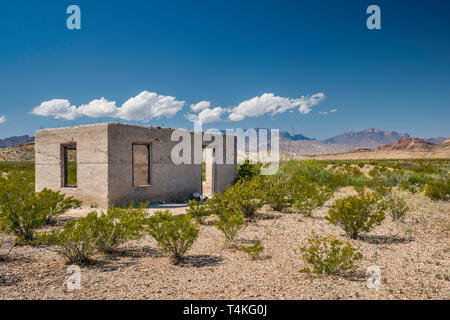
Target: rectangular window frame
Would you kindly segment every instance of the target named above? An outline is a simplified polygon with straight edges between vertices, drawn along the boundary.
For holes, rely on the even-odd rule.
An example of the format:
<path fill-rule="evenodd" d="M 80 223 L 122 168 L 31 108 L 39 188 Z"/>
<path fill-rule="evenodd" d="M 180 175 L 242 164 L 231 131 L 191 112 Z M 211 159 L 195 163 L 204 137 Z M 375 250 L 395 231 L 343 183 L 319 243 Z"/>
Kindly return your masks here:
<path fill-rule="evenodd" d="M 78 156 L 77 143 L 75 142 L 76 143 L 65 144 L 61 145 L 62 159 L 62 188 L 65 188 L 74 189 L 78 187 Z M 69 166 L 68 155 L 68 151 L 71 150 L 75 150 L 76 152 L 77 177 L 77 180 L 75 185 L 69 185 L 68 182 Z"/>
<path fill-rule="evenodd" d="M 132 143 L 132 186 L 135 188 L 140 188 L 151 187 L 152 185 L 152 160 L 151 162 L 152 154 L 152 143 Z M 148 165 L 147 172 L 147 183 L 145 184 L 141 184 L 139 185 L 135 184 L 135 159 L 134 154 L 135 146 L 146 146 L 147 148 L 147 167 Z"/>

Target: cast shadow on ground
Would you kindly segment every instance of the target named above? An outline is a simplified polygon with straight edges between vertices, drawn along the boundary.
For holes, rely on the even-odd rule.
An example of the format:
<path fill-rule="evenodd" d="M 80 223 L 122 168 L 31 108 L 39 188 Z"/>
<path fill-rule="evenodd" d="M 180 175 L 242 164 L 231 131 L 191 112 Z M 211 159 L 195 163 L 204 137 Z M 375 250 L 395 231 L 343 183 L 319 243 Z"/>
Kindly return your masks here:
<path fill-rule="evenodd" d="M 258 212 L 257 214 L 256 212 L 255 218 L 259 220 L 273 220 L 281 218 L 281 216 L 280 214 L 270 213 L 266 213 Z"/>
<path fill-rule="evenodd" d="M 358 238 L 359 240 L 372 244 L 400 244 L 412 242 L 414 240 L 411 238 L 402 237 L 394 236 L 386 236 L 380 235 L 382 236 L 376 235 L 359 235 Z"/>
<path fill-rule="evenodd" d="M 114 253 L 115 256 L 120 257 L 140 258 L 147 257 L 157 258 L 161 258 L 165 256 L 161 250 L 148 246 L 144 246 L 140 247 L 128 247 L 122 248 L 118 250 Z"/>
<path fill-rule="evenodd" d="M 21 282 L 21 278 L 18 277 L 14 275 L 0 275 L 0 287 L 5 287 L 12 286 L 20 282 Z"/>
<path fill-rule="evenodd" d="M 184 257 L 183 261 L 179 263 L 180 265 L 198 268 L 206 267 L 211 266 L 216 266 L 222 263 L 223 259 L 222 257 L 209 255 L 190 255 L 185 257 Z"/>

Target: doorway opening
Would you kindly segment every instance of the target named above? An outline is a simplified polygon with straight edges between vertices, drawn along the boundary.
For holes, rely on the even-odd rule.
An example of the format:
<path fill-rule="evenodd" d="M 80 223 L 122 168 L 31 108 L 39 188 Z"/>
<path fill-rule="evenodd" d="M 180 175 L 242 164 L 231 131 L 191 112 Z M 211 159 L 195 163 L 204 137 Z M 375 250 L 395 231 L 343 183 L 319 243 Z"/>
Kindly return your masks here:
<path fill-rule="evenodd" d="M 214 193 L 214 184 L 215 166 L 215 162 L 214 158 L 215 156 L 215 152 L 213 148 L 203 148 L 202 151 L 202 198 L 211 198 Z"/>

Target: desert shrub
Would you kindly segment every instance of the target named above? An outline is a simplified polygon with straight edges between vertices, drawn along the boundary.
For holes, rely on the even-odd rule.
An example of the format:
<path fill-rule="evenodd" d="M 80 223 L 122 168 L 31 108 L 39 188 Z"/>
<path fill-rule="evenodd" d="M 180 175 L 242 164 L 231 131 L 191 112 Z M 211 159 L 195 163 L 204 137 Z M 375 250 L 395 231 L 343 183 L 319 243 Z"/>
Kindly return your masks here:
<path fill-rule="evenodd" d="M 276 175 L 266 177 L 260 181 L 262 183 L 261 187 L 263 194 L 264 203 L 269 205 L 274 211 L 281 211 L 286 208 L 289 204 L 289 199 L 288 180 L 282 175 L 278 174 Z"/>
<path fill-rule="evenodd" d="M 198 236 L 199 232 L 197 223 L 193 221 L 190 215 L 172 215 L 168 209 L 164 211 L 158 211 L 148 219 L 147 226 L 147 231 L 156 241 L 161 248 L 166 252 L 171 255 L 176 262 L 181 261 L 186 252 L 191 248 Z"/>
<path fill-rule="evenodd" d="M 386 202 L 385 203 L 385 207 L 387 211 L 391 217 L 393 221 L 398 221 L 403 219 L 406 214 L 409 210 L 409 209 L 406 203 L 400 196 L 395 194 L 392 194 L 382 201 Z"/>
<path fill-rule="evenodd" d="M 49 189 L 45 189 L 37 194 L 37 198 L 43 205 L 46 212 L 45 221 L 47 224 L 51 224 L 55 222 L 55 218 L 60 215 L 64 213 L 68 210 L 72 208 L 76 208 L 81 207 L 82 201 L 75 199 L 71 196 L 67 197 L 63 194 L 58 191 L 54 191 Z"/>
<path fill-rule="evenodd" d="M 239 213 L 232 213 L 228 212 L 220 215 L 219 219 L 216 223 L 216 227 L 223 233 L 227 242 L 233 242 L 235 239 L 239 231 L 245 227 L 245 221 L 243 215 Z"/>
<path fill-rule="evenodd" d="M 96 247 L 98 221 L 97 212 L 90 212 L 87 216 L 67 222 L 63 228 L 63 229 L 58 228 L 47 232 L 41 233 L 37 238 L 37 242 L 42 244 L 51 246 L 51 249 L 67 259 L 67 263 L 85 263 L 90 261 L 93 254 L 95 253 Z"/>
<path fill-rule="evenodd" d="M 368 232 L 374 227 L 381 224 L 381 223 L 385 218 L 385 208 L 380 201 L 381 198 L 379 194 L 362 192 L 358 195 L 337 199 L 329 210 L 325 219 L 334 225 L 340 226 L 350 238 L 356 238 L 360 232 Z"/>
<path fill-rule="evenodd" d="M 34 185 L 28 176 L 20 172 L 13 171 L 9 174 L 7 179 L 0 180 L 0 213 L 5 221 L 8 232 L 14 234 L 16 238 L 16 242 L 24 243 L 31 242 L 34 237 L 34 231 L 38 228 L 46 224 L 47 207 L 43 200 L 34 193 Z"/>
<path fill-rule="evenodd" d="M 136 240 L 141 238 L 145 229 L 145 225 L 147 214 L 144 209 L 149 203 L 143 203 L 136 209 L 134 208 L 134 204 L 132 204 L 127 208 L 112 207 L 99 215 L 96 214 L 95 235 L 95 246 L 98 251 L 105 253 L 109 253 L 114 252 L 119 245 L 130 240 Z"/>
<path fill-rule="evenodd" d="M 21 162 L 0 162 L 0 172 L 4 172 L 7 173 L 15 171 L 26 172 L 30 173 L 31 174 L 29 175 L 34 177 L 34 169 L 35 167 L 33 162 L 19 161 Z"/>
<path fill-rule="evenodd" d="M 312 266 L 312 270 L 308 267 L 299 271 L 302 272 L 313 272 L 317 274 L 339 274 L 348 271 L 352 271 L 356 269 L 358 260 L 362 259 L 362 254 L 352 247 L 350 243 L 346 241 L 342 241 L 338 239 L 333 235 L 328 235 L 322 238 L 319 238 L 315 236 L 308 239 L 308 244 L 300 249 L 304 261 Z"/>
<path fill-rule="evenodd" d="M 333 191 L 327 187 L 320 187 L 313 184 L 302 184 L 296 189 L 294 198 L 293 205 L 297 211 L 307 216 L 311 216 L 313 210 L 316 208 L 322 207 L 327 200 L 331 198 Z"/>
<path fill-rule="evenodd" d="M 387 168 L 385 167 L 375 166 L 368 172 L 369 176 L 370 176 L 374 178 L 381 178 L 385 180 L 389 177 L 390 173 L 390 170 Z"/>
<path fill-rule="evenodd" d="M 351 166 L 350 163 L 339 161 L 326 161 L 308 160 L 306 161 L 291 161 L 280 167 L 280 172 L 287 174 L 290 178 L 299 179 L 303 183 L 312 183 L 321 186 L 326 186 L 331 189 L 336 189 L 345 186 L 366 186 L 370 180 L 364 176 L 358 167 Z M 326 166 L 332 164 L 331 168 L 327 169 Z"/>
<path fill-rule="evenodd" d="M 186 209 L 186 213 L 190 215 L 199 223 L 203 223 L 203 219 L 209 215 L 210 213 L 208 210 L 207 206 L 202 205 L 200 204 L 195 200 L 190 200 L 188 203 L 188 208 Z"/>
<path fill-rule="evenodd" d="M 227 215 L 239 212 L 239 210 L 236 205 L 232 198 L 228 194 L 222 193 L 215 193 L 213 197 L 205 202 L 204 205 L 209 216 L 210 215 L 215 215 L 220 218 L 223 215 Z"/>
<path fill-rule="evenodd" d="M 238 171 L 237 173 L 236 182 L 240 180 L 248 180 L 260 175 L 261 173 L 261 164 L 257 163 L 255 164 L 251 163 L 247 158 L 243 163 L 238 165 Z"/>
<path fill-rule="evenodd" d="M 264 204 L 264 193 L 261 188 L 260 177 L 249 180 L 240 180 L 233 186 L 228 187 L 224 193 L 222 197 L 226 199 L 227 203 L 229 203 L 239 212 L 243 214 L 245 218 L 250 219 L 254 219 L 257 210 L 261 208 Z"/>
<path fill-rule="evenodd" d="M 19 171 L 13 171 L 9 173 L 7 180 L 3 178 L 0 181 L 0 214 L 3 218 L 6 224 L 8 232 L 15 235 L 17 243 L 31 243 L 34 238 L 34 231 L 52 220 L 55 216 L 64 212 L 70 208 L 75 207 L 80 205 L 80 201 L 73 199 L 73 197 L 66 197 L 58 192 L 46 189 L 36 194 L 34 188 L 33 177 L 26 173 Z"/>
<path fill-rule="evenodd" d="M 334 190 L 325 185 L 320 185 L 315 182 L 306 180 L 300 176 L 291 176 L 289 179 L 288 191 L 288 195 L 289 201 L 297 211 L 308 216 L 310 216 L 313 209 L 323 206 L 326 201 L 333 195 Z"/>
<path fill-rule="evenodd" d="M 9 254 L 13 247 L 14 246 L 10 246 L 9 251 L 8 249 L 4 250 L 6 246 L 8 234 L 7 230 L 7 226 L 3 218 L 0 215 L 0 260 L 2 259 Z"/>
<path fill-rule="evenodd" d="M 242 250 L 246 253 L 254 260 L 259 259 L 264 250 L 264 246 L 262 245 L 260 240 L 257 240 L 253 245 L 246 247 L 242 248 Z"/>
<path fill-rule="evenodd" d="M 445 178 L 447 179 L 441 179 L 433 181 L 430 182 L 425 188 L 425 195 L 431 199 L 434 200 L 449 200 L 450 198 L 450 178 Z"/>
<path fill-rule="evenodd" d="M 335 187 L 335 183 L 333 182 L 334 174 L 331 170 L 325 170 L 325 163 L 321 163 L 315 160 L 307 160 L 305 161 L 290 161 L 286 163 L 280 168 L 280 172 L 290 177 L 291 179 L 294 178 L 298 179 L 304 183 L 308 182 L 312 182 L 319 185 L 327 185 L 331 187 Z"/>

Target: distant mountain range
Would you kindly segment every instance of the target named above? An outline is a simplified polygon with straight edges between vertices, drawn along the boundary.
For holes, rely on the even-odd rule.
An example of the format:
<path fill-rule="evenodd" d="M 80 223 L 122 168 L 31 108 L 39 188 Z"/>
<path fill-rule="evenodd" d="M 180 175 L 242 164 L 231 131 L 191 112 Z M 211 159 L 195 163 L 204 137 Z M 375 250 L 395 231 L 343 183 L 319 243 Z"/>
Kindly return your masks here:
<path fill-rule="evenodd" d="M 31 137 L 27 135 L 22 135 L 24 136 L 17 136 L 9 137 L 4 139 L 0 139 L 0 148 L 3 148 L 14 147 L 34 141 L 34 137 Z"/>
<path fill-rule="evenodd" d="M 336 144 L 345 144 L 350 146 L 355 149 L 362 148 L 373 149 L 380 145 L 392 144 L 401 139 L 406 138 L 410 138 L 409 134 L 405 133 L 398 133 L 394 131 L 384 131 L 372 128 L 366 130 L 358 132 L 351 132 L 340 135 L 324 140 L 325 143 Z"/>
<path fill-rule="evenodd" d="M 300 135 L 304 139 L 294 139 L 291 135 L 280 132 L 280 148 L 282 151 L 305 155 L 312 154 L 334 153 L 338 153 L 361 149 L 367 149 L 374 150 L 380 146 L 395 144 L 398 140 L 411 138 L 409 134 L 405 133 L 400 133 L 393 131 L 385 131 L 373 128 L 361 131 L 345 133 L 322 141 L 309 138 Z M 433 138 L 423 139 L 427 142 L 434 143 L 441 143 L 448 138 L 444 137 L 435 137 Z"/>
<path fill-rule="evenodd" d="M 350 132 L 339 135 L 323 140 L 317 140 L 313 138 L 307 137 L 301 134 L 291 134 L 284 131 L 280 131 L 279 135 L 281 151 L 307 155 L 312 154 L 337 153 L 361 149 L 367 149 L 374 150 L 378 147 L 382 146 L 395 144 L 398 140 L 403 139 L 411 138 L 409 134 L 405 133 L 400 133 L 393 131 L 385 131 L 373 128 L 357 132 Z M 0 139 L 0 148 L 13 147 L 29 143 L 34 141 L 34 137 L 25 135 L 23 136 Z M 443 142 L 448 137 L 432 137 L 434 138 L 423 139 L 424 141 L 438 144 Z M 271 139 L 269 130 L 268 138 L 269 144 Z M 263 128 L 254 128 L 258 132 Z"/>

